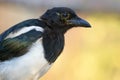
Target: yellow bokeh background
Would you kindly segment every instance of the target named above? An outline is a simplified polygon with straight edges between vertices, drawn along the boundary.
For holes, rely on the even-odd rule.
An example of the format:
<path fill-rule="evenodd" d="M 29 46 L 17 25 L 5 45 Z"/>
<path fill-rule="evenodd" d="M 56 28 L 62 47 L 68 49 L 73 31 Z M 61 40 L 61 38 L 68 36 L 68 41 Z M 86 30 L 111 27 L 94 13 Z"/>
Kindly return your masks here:
<path fill-rule="evenodd" d="M 78 15 L 83 18 L 87 20 L 92 26 L 92 28 L 74 28 L 68 31 L 65 35 L 65 46 L 64 50 L 60 56 L 57 60 L 53 65 L 51 69 L 47 72 L 47 74 L 42 77 L 41 80 L 120 80 L 120 15 L 116 13 L 107 13 L 109 12 L 104 13 L 100 12 L 88 13 L 83 13 L 77 12 Z M 28 11 L 18 6 L 9 5 L 2 4 L 4 5 L 0 5 L 0 33 L 7 29 L 13 25 L 27 19 L 34 18 L 36 18 L 42 14 L 43 14 L 43 10 L 38 13 L 34 13 L 30 11 Z"/>

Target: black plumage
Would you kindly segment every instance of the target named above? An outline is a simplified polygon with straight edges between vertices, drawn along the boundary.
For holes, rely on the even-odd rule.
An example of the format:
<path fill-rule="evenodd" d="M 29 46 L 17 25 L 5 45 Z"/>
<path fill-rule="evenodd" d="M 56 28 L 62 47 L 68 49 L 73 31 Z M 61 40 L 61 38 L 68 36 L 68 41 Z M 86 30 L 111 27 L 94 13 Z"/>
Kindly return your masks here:
<path fill-rule="evenodd" d="M 45 14 L 41 16 L 41 20 L 35 19 L 33 19 L 27 20 L 16 25 L 6 31 L 0 35 L 0 60 L 3 61 L 16 57 L 18 57 L 25 54 L 25 52 L 27 52 L 28 47 L 39 38 L 42 37 L 43 37 L 43 44 L 45 51 L 45 58 L 50 62 L 54 62 L 56 59 L 60 54 L 63 49 L 64 45 L 64 34 L 66 31 L 74 26 L 79 26 L 79 23 L 78 25 L 74 24 L 67 24 L 66 20 L 68 19 L 69 20 L 76 18 L 76 19 L 78 18 L 74 11 L 70 10 L 72 9 L 61 7 L 63 8 L 54 8 L 50 10 L 48 10 Z M 45 29 L 45 32 L 43 33 L 38 31 L 33 30 L 27 33 L 25 33 L 21 35 L 14 38 L 5 39 L 5 37 L 9 35 L 12 32 L 16 32 L 20 29 L 24 27 L 29 27 L 32 26 L 39 26 Z M 87 26 L 89 27 L 89 24 L 88 24 L 84 26 L 88 27 Z"/>
<path fill-rule="evenodd" d="M 0 35 L 0 71 L 2 71 L 4 69 L 1 65 L 8 68 L 10 66 L 11 66 L 18 69 L 15 71 L 11 71 L 11 68 L 9 69 L 5 72 L 0 72 L 0 80 L 38 80 L 38 78 L 42 76 L 48 69 L 49 66 L 50 68 L 51 63 L 55 62 L 55 61 L 59 55 L 60 55 L 63 50 L 64 46 L 64 36 L 65 32 L 73 27 L 79 27 L 77 26 L 87 27 L 91 27 L 89 23 L 86 21 L 78 17 L 72 9 L 64 7 L 55 7 L 57 8 L 50 9 L 45 12 L 39 19 L 30 19 L 22 22 L 12 27 L 4 32 Z M 11 73 L 16 73 L 17 76 L 11 78 Z M 19 71 L 23 73 L 18 76 L 16 71 Z M 25 66 L 26 68 L 25 73 L 24 70 L 22 70 Z M 31 74 L 28 72 L 33 72 L 31 71 L 36 72 Z M 3 62 L 8 62 L 6 61 L 11 61 L 9 62 L 4 64 Z M 41 62 L 37 61 L 39 60 L 43 60 Z M 35 54 L 33 51 L 30 50 L 35 50 Z M 33 54 L 39 55 L 38 57 Z M 18 63 L 21 66 L 17 66 Z M 29 77 L 33 76 L 32 79 Z M 16 62 L 17 64 L 15 65 L 14 63 Z M 5 76 L 6 77 L 1 77 L 1 76 Z M 21 76 L 22 76 L 22 78 L 18 77 Z M 26 62 L 26 58 L 28 59 Z M 22 60 L 22 61 L 19 60 L 23 59 Z M 12 65 L 14 64 L 15 66 Z M 29 68 L 28 66 L 29 64 Z M 37 69 L 36 67 L 37 65 Z"/>
<path fill-rule="evenodd" d="M 15 32 L 14 33 L 18 31 L 20 29 L 24 27 L 37 26 L 42 26 L 46 25 L 37 19 L 29 19 L 31 20 L 27 20 L 14 26 L 6 31 L 0 35 L 0 61 L 3 61 L 11 59 L 15 57 L 18 57 L 24 55 L 27 51 L 28 49 L 32 44 L 34 42 L 39 38 L 41 37 L 43 33 L 38 31 L 32 30 L 26 33 L 22 34 L 19 36 L 12 38 L 5 39 L 7 35 L 8 36 L 11 32 Z"/>

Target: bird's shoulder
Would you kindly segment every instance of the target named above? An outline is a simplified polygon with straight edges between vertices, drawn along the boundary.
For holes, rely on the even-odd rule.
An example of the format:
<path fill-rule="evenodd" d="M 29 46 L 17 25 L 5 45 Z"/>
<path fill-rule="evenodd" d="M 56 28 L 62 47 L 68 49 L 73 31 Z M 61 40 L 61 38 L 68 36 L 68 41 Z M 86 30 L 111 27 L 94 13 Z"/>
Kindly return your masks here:
<path fill-rule="evenodd" d="M 34 19 L 29 19 L 31 20 L 27 20 L 20 23 L 12 27 L 4 32 L 0 35 L 0 60 L 3 61 L 14 58 L 14 57 L 18 57 L 25 54 L 28 50 L 29 47 L 36 41 L 40 38 L 41 38 L 44 31 L 44 25 L 40 20 Z"/>
<path fill-rule="evenodd" d="M 10 28 L 1 34 L 0 35 L 0 42 L 6 38 L 11 32 L 16 32 L 21 29 L 27 27 L 29 30 L 29 27 L 34 26 L 41 27 L 39 28 L 44 28 L 46 25 L 44 23 L 37 19 L 28 19 L 30 20 L 26 20 L 15 25 Z"/>

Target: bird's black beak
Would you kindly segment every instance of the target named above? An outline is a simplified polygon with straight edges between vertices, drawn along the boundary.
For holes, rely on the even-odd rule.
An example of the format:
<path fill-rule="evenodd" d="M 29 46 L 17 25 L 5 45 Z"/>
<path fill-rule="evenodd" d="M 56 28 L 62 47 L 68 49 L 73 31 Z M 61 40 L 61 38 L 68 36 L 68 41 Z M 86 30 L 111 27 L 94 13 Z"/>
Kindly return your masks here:
<path fill-rule="evenodd" d="M 83 19 L 79 18 L 75 18 L 67 21 L 69 22 L 68 23 L 72 26 L 77 26 L 84 27 L 88 28 L 92 26 L 88 23 L 88 22 Z"/>

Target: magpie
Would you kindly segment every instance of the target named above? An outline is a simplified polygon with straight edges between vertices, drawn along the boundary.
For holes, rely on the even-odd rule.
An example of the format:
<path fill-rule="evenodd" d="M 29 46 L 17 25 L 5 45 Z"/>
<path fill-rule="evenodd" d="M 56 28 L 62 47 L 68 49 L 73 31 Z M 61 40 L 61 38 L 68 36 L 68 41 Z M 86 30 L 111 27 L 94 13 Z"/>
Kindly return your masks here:
<path fill-rule="evenodd" d="M 77 16 L 75 12 L 71 9 L 66 7 L 55 7 L 51 9 L 48 9 L 40 18 L 36 19 L 32 19 L 26 20 L 20 23 L 19 23 L 12 27 L 7 30 L 1 34 L 0 35 L 0 80 L 37 80 L 46 73 L 61 53 L 64 47 L 64 35 L 66 32 L 68 30 L 74 27 L 84 27 L 88 28 L 92 26 L 88 23 L 88 22 L 81 18 Z"/>

